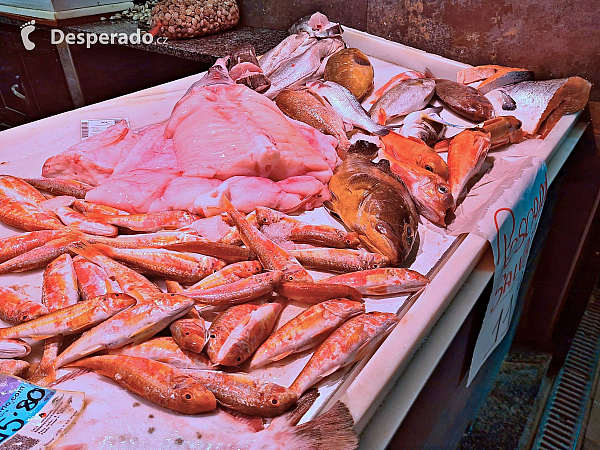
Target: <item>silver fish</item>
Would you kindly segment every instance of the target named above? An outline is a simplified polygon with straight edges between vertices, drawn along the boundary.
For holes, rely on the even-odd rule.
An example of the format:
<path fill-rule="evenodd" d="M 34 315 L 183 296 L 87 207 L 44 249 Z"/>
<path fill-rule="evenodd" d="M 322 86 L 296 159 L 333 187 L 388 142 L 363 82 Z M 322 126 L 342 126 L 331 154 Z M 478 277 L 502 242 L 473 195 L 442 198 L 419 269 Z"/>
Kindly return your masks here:
<path fill-rule="evenodd" d="M 509 95 L 517 105 L 510 113 L 521 121 L 523 132 L 530 134 L 539 134 L 544 138 L 564 114 L 571 114 L 584 108 L 589 98 L 591 83 L 580 77 L 575 76 L 569 78 L 545 80 L 541 81 L 526 81 L 502 87 L 499 91 L 506 95 L 500 95 L 495 91 L 490 91 L 486 96 L 492 103 L 498 115 L 502 115 L 501 111 L 506 109 L 504 98 Z"/>
<path fill-rule="evenodd" d="M 317 39 L 308 35 L 308 33 L 298 33 L 287 37 L 278 45 L 264 54 L 259 61 L 259 65 L 265 75 L 269 76 L 272 72 L 289 59 L 303 53 L 317 42 Z"/>
<path fill-rule="evenodd" d="M 320 40 L 310 47 L 304 52 L 287 60 L 271 73 L 267 75 L 271 81 L 271 87 L 263 94 L 271 99 L 275 98 L 280 91 L 287 87 L 291 87 L 308 82 L 314 78 L 318 78 L 324 69 L 324 62 L 327 57 L 344 47 L 344 42 L 338 38 L 329 38 Z"/>
<path fill-rule="evenodd" d="M 441 139 L 446 129 L 445 125 L 429 118 L 427 114 L 438 114 L 442 111 L 443 107 L 433 107 L 418 111 L 413 112 L 407 115 L 403 121 L 403 125 L 400 132 L 401 135 L 407 137 L 414 137 L 423 140 L 426 144 L 431 145 Z"/>
<path fill-rule="evenodd" d="M 369 112 L 372 119 L 380 124 L 379 115 L 380 110 L 384 110 L 386 117 L 386 121 L 398 116 L 406 115 L 412 112 L 421 110 L 429 103 L 435 92 L 436 83 L 434 79 L 425 78 L 423 79 L 408 79 L 402 81 L 387 91 L 374 103 Z"/>
<path fill-rule="evenodd" d="M 368 115 L 356 98 L 348 89 L 334 82 L 330 81 L 321 82 L 315 81 L 306 84 L 310 91 L 326 99 L 331 105 L 344 122 L 352 124 L 355 127 L 365 130 L 374 135 L 384 136 L 388 134 L 390 129 L 373 121 Z"/>

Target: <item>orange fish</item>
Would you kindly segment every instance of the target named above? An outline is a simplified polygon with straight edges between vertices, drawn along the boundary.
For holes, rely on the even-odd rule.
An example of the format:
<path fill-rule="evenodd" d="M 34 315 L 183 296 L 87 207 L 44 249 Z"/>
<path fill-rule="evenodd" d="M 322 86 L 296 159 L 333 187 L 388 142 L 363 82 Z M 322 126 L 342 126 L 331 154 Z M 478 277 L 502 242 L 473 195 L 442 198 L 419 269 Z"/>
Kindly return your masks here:
<path fill-rule="evenodd" d="M 69 207 L 76 198 L 68 196 L 60 196 L 46 200 L 41 203 L 42 208 L 57 215 L 63 223 L 69 227 L 84 233 L 109 237 L 118 235 L 118 228 L 90 218 L 70 208 Z"/>
<path fill-rule="evenodd" d="M 397 160 L 406 164 L 415 165 L 432 172 L 447 180 L 449 175 L 448 166 L 444 160 L 431 148 L 418 138 L 406 137 L 394 132 L 391 132 L 387 135 L 379 138 L 383 148 L 387 155 L 391 155 Z"/>
<path fill-rule="evenodd" d="M 409 191 L 415 203 L 418 212 L 433 223 L 441 226 L 445 226 L 445 217 L 449 210 L 453 210 L 454 202 L 449 184 L 442 178 L 436 174 L 414 165 L 408 165 L 389 157 L 383 153 L 390 161 L 391 165 L 391 169 L 402 181 Z"/>
<path fill-rule="evenodd" d="M 92 248 L 100 251 L 110 258 L 127 263 L 127 264 L 147 273 L 164 276 L 172 280 L 188 283 L 196 282 L 213 273 L 225 267 L 225 263 L 219 259 L 195 253 L 184 253 L 170 250 L 155 248 L 125 249 L 117 248 L 101 244 L 93 244 Z"/>
<path fill-rule="evenodd" d="M 348 232 L 331 226 L 307 224 L 302 222 L 297 222 L 282 221 L 262 227 L 261 230 L 267 237 L 280 240 L 285 239 L 298 243 L 302 243 L 337 248 L 359 247 L 360 241 L 357 233 L 353 232 Z"/>
<path fill-rule="evenodd" d="M 289 388 L 299 396 L 312 386 L 325 377 L 350 364 L 361 359 L 367 355 L 376 347 L 386 334 L 399 320 L 395 314 L 376 312 L 370 312 L 354 317 L 343 324 L 326 339 L 316 350 L 304 368 Z"/>
<path fill-rule="evenodd" d="M 130 215 L 130 213 L 122 210 L 104 205 L 101 205 L 85 201 L 80 199 L 76 199 L 73 203 L 73 207 L 78 211 L 84 213 L 95 213 L 107 215 Z"/>
<path fill-rule="evenodd" d="M 228 373 L 219 371 L 197 370 L 185 370 L 184 372 L 201 383 L 214 394 L 218 402 L 224 406 L 240 413 L 253 416 L 268 417 L 277 416 L 291 407 L 297 401 L 297 396 L 289 389 L 274 383 L 242 373 Z"/>
<path fill-rule="evenodd" d="M 122 290 L 117 282 L 111 279 L 107 273 L 101 267 L 85 258 L 78 255 L 73 260 L 75 271 L 81 296 L 83 300 L 102 295 L 113 293 L 120 293 Z"/>
<path fill-rule="evenodd" d="M 260 273 L 262 270 L 262 266 L 259 261 L 253 260 L 255 261 L 244 261 L 231 264 L 212 274 L 201 280 L 192 286 L 187 290 L 192 291 L 211 288 L 238 281 Z"/>
<path fill-rule="evenodd" d="M 311 269 L 338 272 L 349 272 L 384 267 L 390 264 L 389 258 L 378 253 L 372 253 L 362 250 L 331 248 L 317 248 L 311 249 L 290 250 L 290 253 L 305 267 Z"/>
<path fill-rule="evenodd" d="M 42 303 L 48 308 L 49 312 L 53 312 L 77 303 L 79 299 L 79 294 L 76 275 L 73 262 L 71 256 L 67 254 L 63 254 L 56 259 L 47 266 L 44 273 L 42 287 Z M 45 339 L 43 353 L 40 361 L 33 374 L 28 380 L 39 385 L 46 386 L 56 380 L 56 369 L 55 362 L 63 341 L 63 336 L 59 335 Z"/>
<path fill-rule="evenodd" d="M 464 130 L 453 138 L 450 144 L 448 154 L 448 165 L 450 172 L 449 179 L 448 179 L 453 197 L 457 203 L 471 178 L 479 173 L 482 167 L 491 144 L 490 134 L 478 131 Z"/>
<path fill-rule="evenodd" d="M 170 328 L 171 333 L 174 339 L 181 348 L 197 353 L 200 353 L 204 347 L 208 338 L 207 328 L 204 319 L 200 316 L 195 308 L 192 308 L 184 317 L 171 323 Z"/>
<path fill-rule="evenodd" d="M 251 302 L 233 306 L 220 313 L 212 323 L 208 331 L 208 340 L 205 347 L 205 352 L 214 364 L 216 360 L 221 348 L 224 344 L 232 331 L 239 324 L 252 312 L 256 310 L 260 307 L 260 303 L 256 302 Z"/>
<path fill-rule="evenodd" d="M 31 351 L 31 346 L 24 341 L 17 339 L 0 339 L 0 359 L 15 358 L 21 358 L 27 356 Z"/>
<path fill-rule="evenodd" d="M 163 292 L 157 286 L 135 270 L 129 268 L 115 261 L 90 245 L 82 242 L 71 247 L 72 251 L 90 260 L 98 265 L 108 273 L 110 277 L 115 279 L 123 291 L 137 299 L 140 302 L 145 301 L 146 297 L 150 297 L 155 294 L 160 294 Z"/>
<path fill-rule="evenodd" d="M 185 295 L 191 297 L 198 303 L 213 305 L 233 305 L 247 302 L 267 294 L 270 294 L 281 281 L 284 274 L 280 271 L 271 271 L 262 273 L 234 282 L 206 289 L 186 290 Z"/>
<path fill-rule="evenodd" d="M 182 349 L 175 341 L 172 337 L 156 337 L 144 342 L 137 344 L 132 344 L 119 348 L 107 350 L 106 354 L 141 357 L 165 363 L 181 369 L 212 369 L 215 367 L 210 361 L 207 356 L 202 353 L 198 354 Z"/>
<path fill-rule="evenodd" d="M 76 334 L 88 329 L 136 303 L 134 298 L 125 294 L 109 294 L 104 296 L 95 297 L 55 311 L 45 315 L 11 327 L 0 329 L 0 338 L 23 338 L 28 337 L 38 339 L 42 339 L 58 335 Z"/>
<path fill-rule="evenodd" d="M 12 289 L 4 287 L 0 287 L 0 319 L 11 324 L 19 324 L 42 316 L 48 313 L 47 308 L 42 304 L 34 300 L 29 296 L 23 293 L 18 293 Z"/>
<path fill-rule="evenodd" d="M 6 196 L 0 196 L 0 221 L 6 224 L 20 229 L 26 231 L 51 230 L 61 230 L 66 228 L 57 218 L 43 211 L 41 207 L 32 205 L 32 204 L 12 199 Z"/>
<path fill-rule="evenodd" d="M 19 377 L 23 377 L 29 369 L 30 365 L 27 361 L 22 360 L 10 359 L 0 359 L 0 373 L 6 374 Z"/>
<path fill-rule="evenodd" d="M 135 305 L 114 315 L 83 334 L 60 354 L 56 362 L 58 368 L 70 362 L 101 350 L 121 347 L 133 343 L 140 343 L 153 336 L 166 327 L 173 321 L 185 314 L 193 307 L 193 300 L 178 294 L 158 294 L 143 302 Z"/>
<path fill-rule="evenodd" d="M 90 214 L 90 216 L 106 223 L 120 227 L 127 228 L 134 231 L 155 232 L 162 230 L 174 230 L 190 224 L 199 219 L 199 217 L 186 211 L 162 211 L 146 214 L 114 215 Z"/>
<path fill-rule="evenodd" d="M 22 179 L 8 175 L 0 175 L 0 195 L 7 197 L 20 202 L 25 202 L 38 207 L 46 199 L 39 191 Z"/>
<path fill-rule="evenodd" d="M 263 267 L 268 270 L 281 270 L 284 276 L 287 281 L 299 281 L 312 282 L 312 277 L 288 251 L 282 248 L 269 239 L 255 227 L 249 223 L 243 215 L 236 210 L 227 198 L 223 197 L 224 206 L 229 216 L 239 230 L 242 239 L 245 245 L 253 251 L 258 257 Z"/>
<path fill-rule="evenodd" d="M 284 307 L 282 302 L 264 303 L 256 309 L 245 316 L 231 331 L 212 361 L 216 364 L 228 366 L 236 366 L 241 364 L 246 361 L 259 346 L 264 342 L 271 332 L 279 315 Z"/>
<path fill-rule="evenodd" d="M 46 266 L 49 262 L 54 260 L 59 256 L 70 251 L 70 247 L 80 240 L 76 234 L 67 234 L 65 236 L 48 242 L 43 245 L 19 255 L 0 264 L 0 274 L 15 272 L 20 272 L 35 269 Z"/>
<path fill-rule="evenodd" d="M 335 299 L 323 302 L 310 307 L 286 323 L 274 332 L 258 349 L 251 360 L 250 369 L 253 370 L 275 361 L 279 361 L 287 356 L 307 350 L 318 345 L 345 321 L 351 317 L 366 311 L 363 303 L 342 299 Z"/>
<path fill-rule="evenodd" d="M 413 270 L 401 268 L 381 268 L 354 272 L 340 275 L 320 280 L 319 283 L 338 283 L 353 287 L 365 295 L 378 295 L 401 294 L 409 293 L 419 291 L 428 284 L 430 280 L 426 277 Z"/>
<path fill-rule="evenodd" d="M 23 180 L 34 187 L 51 193 L 55 195 L 62 196 L 62 195 L 71 196 L 81 199 L 85 198 L 86 193 L 94 188 L 94 187 L 86 183 L 80 181 L 60 178 L 50 178 L 41 177 L 37 178 L 27 178 Z"/>
<path fill-rule="evenodd" d="M 216 409 L 216 400 L 213 394 L 191 376 L 170 365 L 144 358 L 119 355 L 104 355 L 84 359 L 71 364 L 70 367 L 78 367 L 91 369 L 98 373 L 111 378 L 123 387 L 149 401 L 174 411 L 186 414 L 196 414 Z"/>
<path fill-rule="evenodd" d="M 50 241 L 57 239 L 64 236 L 65 232 L 61 230 L 42 230 L 40 231 L 34 231 L 0 239 L 0 263 L 6 261 L 43 245 Z"/>
<path fill-rule="evenodd" d="M 275 289 L 277 293 L 289 299 L 303 303 L 314 304 L 327 300 L 338 298 L 347 298 L 354 301 L 360 301 L 363 295 L 354 287 L 339 283 L 327 283 L 323 282 L 313 283 L 296 283 L 284 282 Z"/>

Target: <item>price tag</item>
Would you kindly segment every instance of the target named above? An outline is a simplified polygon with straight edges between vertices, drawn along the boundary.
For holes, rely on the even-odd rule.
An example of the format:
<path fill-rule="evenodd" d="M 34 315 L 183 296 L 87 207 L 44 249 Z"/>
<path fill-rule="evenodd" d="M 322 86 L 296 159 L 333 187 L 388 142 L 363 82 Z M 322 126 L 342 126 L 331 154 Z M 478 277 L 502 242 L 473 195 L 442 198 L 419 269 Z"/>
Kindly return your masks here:
<path fill-rule="evenodd" d="M 89 119 L 81 120 L 81 140 L 84 140 L 88 138 L 98 134 L 122 120 L 126 120 L 128 127 L 129 123 L 128 119 L 118 118 L 113 118 L 111 119 Z"/>
<path fill-rule="evenodd" d="M 539 221 L 547 193 L 546 165 L 542 163 L 537 166 L 532 166 L 533 174 L 518 181 L 527 183 L 523 193 L 515 203 L 506 206 L 496 205 L 488 211 L 495 228 L 494 238 L 489 238 L 494 253 L 495 269 L 492 293 L 475 347 L 467 382 L 468 387 L 488 357 L 499 344 L 509 330 L 531 246 Z"/>
<path fill-rule="evenodd" d="M 0 374 L 0 450 L 18 449 L 22 450 L 43 449 L 57 439 L 83 408 L 84 394 L 79 392 L 70 392 L 51 389 L 35 385 L 18 378 L 4 374 Z"/>

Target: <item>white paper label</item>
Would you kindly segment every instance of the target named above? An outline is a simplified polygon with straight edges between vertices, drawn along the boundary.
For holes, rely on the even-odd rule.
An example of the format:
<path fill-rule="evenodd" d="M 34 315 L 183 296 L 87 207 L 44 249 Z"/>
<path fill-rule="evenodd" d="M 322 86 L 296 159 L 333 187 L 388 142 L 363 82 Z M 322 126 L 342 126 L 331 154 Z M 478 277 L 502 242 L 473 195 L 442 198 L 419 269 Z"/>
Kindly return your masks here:
<path fill-rule="evenodd" d="M 529 253 L 547 194 L 546 164 L 542 162 L 523 170 L 522 175 L 515 183 L 514 189 L 518 191 L 522 184 L 526 184 L 522 194 L 514 203 L 503 206 L 496 203 L 488 212 L 486 219 L 492 219 L 496 233 L 488 238 L 492 246 L 494 257 L 495 269 L 492 293 L 476 344 L 468 376 L 467 385 L 468 387 L 485 361 L 502 340 L 508 331 L 511 323 L 519 290 L 527 263 Z"/>
<path fill-rule="evenodd" d="M 110 119 L 81 119 L 81 141 L 100 133 L 122 120 L 126 120 L 128 127 L 129 123 L 128 119 L 118 118 L 114 118 Z"/>
<path fill-rule="evenodd" d="M 73 421 L 82 410 L 84 405 L 84 393 L 57 390 L 39 386 L 25 381 L 19 378 L 0 373 L 0 450 L 33 450 L 46 448 L 59 437 Z"/>

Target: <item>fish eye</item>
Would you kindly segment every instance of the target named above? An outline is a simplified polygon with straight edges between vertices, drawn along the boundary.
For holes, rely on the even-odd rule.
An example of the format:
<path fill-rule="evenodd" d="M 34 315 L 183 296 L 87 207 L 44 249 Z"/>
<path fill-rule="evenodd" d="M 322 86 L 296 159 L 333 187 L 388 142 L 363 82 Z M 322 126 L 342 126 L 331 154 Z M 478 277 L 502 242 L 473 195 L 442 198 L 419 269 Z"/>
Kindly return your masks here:
<path fill-rule="evenodd" d="M 211 334 L 209 337 L 209 338 L 214 339 L 216 338 L 216 335 L 215 334 Z"/>
<path fill-rule="evenodd" d="M 428 164 L 427 164 L 423 167 L 427 170 L 433 172 L 435 172 L 432 166 Z"/>
<path fill-rule="evenodd" d="M 191 335 L 190 334 L 189 331 L 186 331 L 184 334 L 187 336 Z"/>
<path fill-rule="evenodd" d="M 445 186 L 441 185 L 438 185 L 437 188 L 440 193 L 445 194 L 449 191 L 448 190 Z"/>
<path fill-rule="evenodd" d="M 192 399 L 192 395 L 188 393 L 187 392 L 184 396 L 184 397 L 186 400 L 190 400 Z"/>
<path fill-rule="evenodd" d="M 267 223 L 268 221 L 269 220 L 265 217 L 263 217 L 262 220 L 264 223 Z"/>
<path fill-rule="evenodd" d="M 373 266 L 371 267 L 375 268 L 379 268 L 379 264 L 373 264 Z"/>
<path fill-rule="evenodd" d="M 294 276 L 292 275 L 288 275 L 287 280 L 290 281 L 294 281 Z"/>
<path fill-rule="evenodd" d="M 349 245 L 351 244 L 351 240 L 349 238 L 345 240 L 345 243 Z"/>
<path fill-rule="evenodd" d="M 239 356 L 236 358 L 237 363 L 238 362 L 240 362 L 242 358 Z"/>
<path fill-rule="evenodd" d="M 277 398 L 273 397 L 271 400 L 271 402 L 273 405 L 277 405 L 279 403 Z"/>
<path fill-rule="evenodd" d="M 27 315 L 23 315 L 21 319 L 23 321 L 27 321 L 29 320 L 29 316 Z"/>

